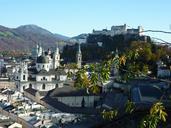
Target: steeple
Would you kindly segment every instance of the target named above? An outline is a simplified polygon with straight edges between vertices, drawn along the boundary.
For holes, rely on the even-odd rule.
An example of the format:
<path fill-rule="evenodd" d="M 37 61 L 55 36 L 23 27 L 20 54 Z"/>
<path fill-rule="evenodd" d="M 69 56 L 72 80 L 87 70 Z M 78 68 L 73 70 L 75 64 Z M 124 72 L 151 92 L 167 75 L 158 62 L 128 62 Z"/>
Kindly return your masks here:
<path fill-rule="evenodd" d="M 42 50 L 42 54 L 40 55 L 45 56 L 45 53 L 43 48 Z"/>
<path fill-rule="evenodd" d="M 81 47 L 79 42 L 78 46 L 78 50 L 76 55 L 77 67 L 80 68 L 81 68 L 82 58 Z"/>
<path fill-rule="evenodd" d="M 57 45 L 56 50 L 55 50 L 53 58 L 53 68 L 55 69 L 59 67 L 60 65 L 60 54 L 58 44 Z"/>
<path fill-rule="evenodd" d="M 78 45 L 78 49 L 77 54 L 81 54 L 81 50 L 80 43 Z"/>
<path fill-rule="evenodd" d="M 37 43 L 37 57 L 41 56 L 43 51 L 43 50 L 40 43 Z"/>
<path fill-rule="evenodd" d="M 59 47 L 57 45 L 55 53 L 58 54 L 59 54 Z"/>

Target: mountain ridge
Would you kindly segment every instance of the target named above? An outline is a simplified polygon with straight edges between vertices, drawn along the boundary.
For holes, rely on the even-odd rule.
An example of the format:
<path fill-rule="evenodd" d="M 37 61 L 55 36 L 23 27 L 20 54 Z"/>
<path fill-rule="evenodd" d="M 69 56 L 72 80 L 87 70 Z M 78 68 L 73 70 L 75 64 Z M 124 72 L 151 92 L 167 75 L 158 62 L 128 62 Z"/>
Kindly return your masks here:
<path fill-rule="evenodd" d="M 41 43 L 44 48 L 48 48 L 55 47 L 58 41 L 59 42 L 64 42 L 59 44 L 61 45 L 58 47 L 63 47 L 66 43 L 67 45 L 67 41 L 69 38 L 65 36 L 59 34 L 55 34 L 43 28 L 36 25 L 30 24 L 28 25 L 22 25 L 16 28 L 10 28 L 0 25 L 0 50 L 18 50 L 29 49 L 33 48 L 36 44 L 37 43 Z"/>

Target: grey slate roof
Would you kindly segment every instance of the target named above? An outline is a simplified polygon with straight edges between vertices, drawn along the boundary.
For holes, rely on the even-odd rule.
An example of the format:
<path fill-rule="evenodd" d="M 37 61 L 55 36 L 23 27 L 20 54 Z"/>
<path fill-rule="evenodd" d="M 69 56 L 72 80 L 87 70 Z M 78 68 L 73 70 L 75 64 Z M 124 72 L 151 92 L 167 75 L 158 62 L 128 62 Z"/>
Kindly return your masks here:
<path fill-rule="evenodd" d="M 75 96 L 91 96 L 96 95 L 98 94 L 94 94 L 90 92 L 91 93 L 87 93 L 87 90 L 85 89 L 77 89 L 71 86 L 65 86 L 61 88 L 58 88 L 54 89 L 50 95 L 52 97 L 60 97 Z"/>
<path fill-rule="evenodd" d="M 39 75 L 50 75 L 50 73 L 43 69 L 41 70 L 36 74 Z"/>
<path fill-rule="evenodd" d="M 29 93 L 34 96 L 36 96 L 37 91 L 38 92 L 40 96 L 46 96 L 48 93 L 48 91 L 39 91 L 32 88 L 28 88 L 24 90 L 25 92 Z"/>
<path fill-rule="evenodd" d="M 28 88 L 24 90 L 25 92 L 29 93 L 34 96 L 36 96 L 36 92 L 38 91 L 32 88 Z"/>
<path fill-rule="evenodd" d="M 99 112 L 97 109 L 93 108 L 89 108 L 75 107 L 70 107 L 67 105 L 63 103 L 58 101 L 57 98 L 49 97 L 51 96 L 47 96 L 42 99 L 42 100 L 48 104 L 62 112 L 71 113 L 75 113 L 79 114 L 77 113 L 88 114 L 92 114 L 90 115 L 94 114 L 98 114 Z"/>
<path fill-rule="evenodd" d="M 112 108 L 118 108 L 119 109 L 125 105 L 128 99 L 127 96 L 126 96 L 121 93 L 110 92 L 106 94 L 103 104 L 104 104 Z"/>
<path fill-rule="evenodd" d="M 49 69 L 51 70 L 47 71 L 43 69 L 41 70 L 36 74 L 39 75 L 59 75 L 57 76 L 62 75 L 67 75 L 65 71 L 61 69 L 56 69 L 58 70 L 54 69 Z"/>
<path fill-rule="evenodd" d="M 63 75 L 67 75 L 67 73 L 62 69 L 57 69 L 56 72 L 56 74 Z"/>

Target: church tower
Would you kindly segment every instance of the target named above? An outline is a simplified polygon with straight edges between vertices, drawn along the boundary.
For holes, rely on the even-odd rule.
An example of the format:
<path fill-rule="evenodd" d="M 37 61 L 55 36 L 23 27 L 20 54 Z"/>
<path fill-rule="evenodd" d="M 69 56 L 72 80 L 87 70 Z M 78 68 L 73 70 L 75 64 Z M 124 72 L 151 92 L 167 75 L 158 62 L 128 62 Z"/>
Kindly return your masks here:
<path fill-rule="evenodd" d="M 78 45 L 78 50 L 76 56 L 77 67 L 80 68 L 81 68 L 82 59 L 82 55 L 81 51 L 80 42 Z"/>
<path fill-rule="evenodd" d="M 60 58 L 59 47 L 57 47 L 53 57 L 53 68 L 55 69 L 59 67 L 60 65 Z"/>
<path fill-rule="evenodd" d="M 43 50 L 42 46 L 38 43 L 37 45 L 36 43 L 36 53 L 37 57 L 41 56 L 43 51 Z"/>
<path fill-rule="evenodd" d="M 21 62 L 17 72 L 15 73 L 16 79 L 16 80 L 23 81 L 28 81 L 28 68 L 27 63 L 23 62 Z"/>

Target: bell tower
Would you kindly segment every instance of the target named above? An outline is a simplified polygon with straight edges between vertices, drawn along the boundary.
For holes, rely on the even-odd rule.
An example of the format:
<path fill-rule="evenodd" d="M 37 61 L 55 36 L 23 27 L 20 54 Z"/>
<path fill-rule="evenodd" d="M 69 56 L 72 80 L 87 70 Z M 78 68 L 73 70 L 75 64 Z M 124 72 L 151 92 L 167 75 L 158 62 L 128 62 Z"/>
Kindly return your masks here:
<path fill-rule="evenodd" d="M 81 68 L 82 59 L 82 55 L 81 51 L 80 42 L 78 45 L 78 50 L 76 56 L 77 67 L 80 68 Z"/>
<path fill-rule="evenodd" d="M 57 45 L 56 50 L 53 57 L 53 68 L 55 69 L 59 67 L 60 65 L 60 58 L 59 47 Z"/>

